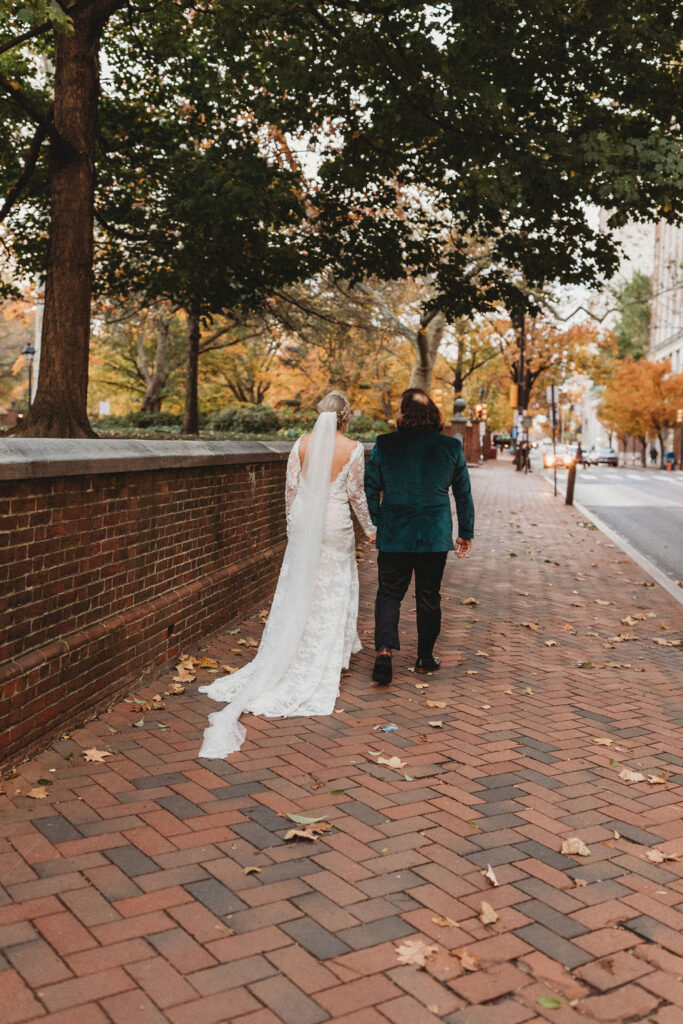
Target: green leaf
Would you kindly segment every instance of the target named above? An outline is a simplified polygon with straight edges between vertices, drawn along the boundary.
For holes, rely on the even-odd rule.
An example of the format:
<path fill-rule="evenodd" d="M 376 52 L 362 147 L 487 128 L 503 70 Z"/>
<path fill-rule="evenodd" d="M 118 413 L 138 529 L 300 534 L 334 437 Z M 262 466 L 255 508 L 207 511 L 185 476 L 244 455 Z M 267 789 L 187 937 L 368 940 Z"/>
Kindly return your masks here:
<path fill-rule="evenodd" d="M 544 996 L 537 999 L 537 1003 L 541 1006 L 547 1009 L 557 1009 L 561 1008 L 563 1004 L 557 997 L 551 996 Z"/>
<path fill-rule="evenodd" d="M 331 791 L 330 790 L 331 795 L 343 795 L 345 794 L 345 790 L 341 789 L 336 789 Z"/>
<path fill-rule="evenodd" d="M 140 728 L 144 726 L 144 718 L 141 718 L 140 720 L 132 724 L 135 726 L 133 727 Z"/>
<path fill-rule="evenodd" d="M 52 786 L 54 781 L 42 778 L 37 781 L 37 785 L 48 786 Z"/>

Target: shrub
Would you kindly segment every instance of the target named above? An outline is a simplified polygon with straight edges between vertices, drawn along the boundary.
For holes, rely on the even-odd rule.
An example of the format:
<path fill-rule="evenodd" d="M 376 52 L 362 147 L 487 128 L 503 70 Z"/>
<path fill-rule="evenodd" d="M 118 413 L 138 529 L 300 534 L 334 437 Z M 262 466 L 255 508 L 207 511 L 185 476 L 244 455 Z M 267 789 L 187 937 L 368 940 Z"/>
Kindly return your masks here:
<path fill-rule="evenodd" d="M 267 433 L 276 431 L 280 425 L 280 414 L 273 408 L 263 405 L 236 405 L 227 407 L 211 416 L 207 422 L 207 426 L 209 430 L 242 433 Z"/>

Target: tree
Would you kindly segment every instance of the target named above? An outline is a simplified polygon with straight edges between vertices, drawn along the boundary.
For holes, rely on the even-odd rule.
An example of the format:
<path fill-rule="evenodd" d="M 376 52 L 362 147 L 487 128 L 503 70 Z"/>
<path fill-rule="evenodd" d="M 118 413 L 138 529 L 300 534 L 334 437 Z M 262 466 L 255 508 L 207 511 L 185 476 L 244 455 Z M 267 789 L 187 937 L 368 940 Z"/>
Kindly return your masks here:
<path fill-rule="evenodd" d="M 636 271 L 628 281 L 621 285 L 612 289 L 612 294 L 619 307 L 619 317 L 613 328 L 617 341 L 617 354 L 619 358 L 641 359 L 649 350 L 650 334 L 652 287 L 650 277 L 640 272 Z"/>
<path fill-rule="evenodd" d="M 605 387 L 599 413 L 605 424 L 619 435 L 625 445 L 628 435 L 637 437 L 641 444 L 643 465 L 646 461 L 646 442 L 655 438 L 659 439 L 662 464 L 664 469 L 666 432 L 676 424 L 677 411 L 683 403 L 683 374 L 672 375 L 670 361 L 653 362 L 643 358 L 638 360 L 628 357 L 617 365 L 614 372 Z"/>

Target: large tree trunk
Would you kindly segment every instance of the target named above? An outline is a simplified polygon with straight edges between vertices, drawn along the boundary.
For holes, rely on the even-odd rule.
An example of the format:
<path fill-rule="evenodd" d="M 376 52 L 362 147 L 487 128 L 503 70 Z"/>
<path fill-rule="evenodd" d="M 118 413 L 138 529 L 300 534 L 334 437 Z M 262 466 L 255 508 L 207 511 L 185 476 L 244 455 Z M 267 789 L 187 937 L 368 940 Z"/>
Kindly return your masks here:
<path fill-rule="evenodd" d="M 195 312 L 189 312 L 187 317 L 188 323 L 188 345 L 186 367 L 186 382 L 184 415 L 182 429 L 182 434 L 199 434 L 198 383 L 198 371 L 200 336 L 200 326 L 199 315 Z"/>
<path fill-rule="evenodd" d="M 102 10 L 102 5 L 94 3 L 73 17 L 73 32 L 55 32 L 55 84 L 54 125 L 63 142 L 51 142 L 50 167 L 51 221 L 39 379 L 35 398 L 28 416 L 18 432 L 28 436 L 71 437 L 95 437 L 87 417 L 87 397 L 93 243 L 94 155 L 99 75 L 98 54 L 101 29 L 109 13 Z"/>
<path fill-rule="evenodd" d="M 410 386 L 414 388 L 420 388 L 426 392 L 430 391 L 434 366 L 446 323 L 444 315 L 439 311 L 424 314 L 421 319 L 415 343 L 416 355 L 416 361 L 411 372 Z"/>

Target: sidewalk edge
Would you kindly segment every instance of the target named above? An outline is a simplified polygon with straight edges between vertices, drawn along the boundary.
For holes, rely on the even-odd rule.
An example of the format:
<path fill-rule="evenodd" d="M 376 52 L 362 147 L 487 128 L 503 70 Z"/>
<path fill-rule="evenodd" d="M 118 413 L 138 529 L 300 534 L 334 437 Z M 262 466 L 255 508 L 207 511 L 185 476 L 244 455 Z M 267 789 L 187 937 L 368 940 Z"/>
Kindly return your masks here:
<path fill-rule="evenodd" d="M 663 571 L 656 566 L 648 559 L 637 551 L 632 545 L 613 529 L 605 524 L 597 515 L 578 502 L 574 502 L 573 507 L 583 516 L 590 521 L 614 543 L 619 547 L 654 580 L 676 600 L 683 605 L 683 589 L 670 580 Z"/>

